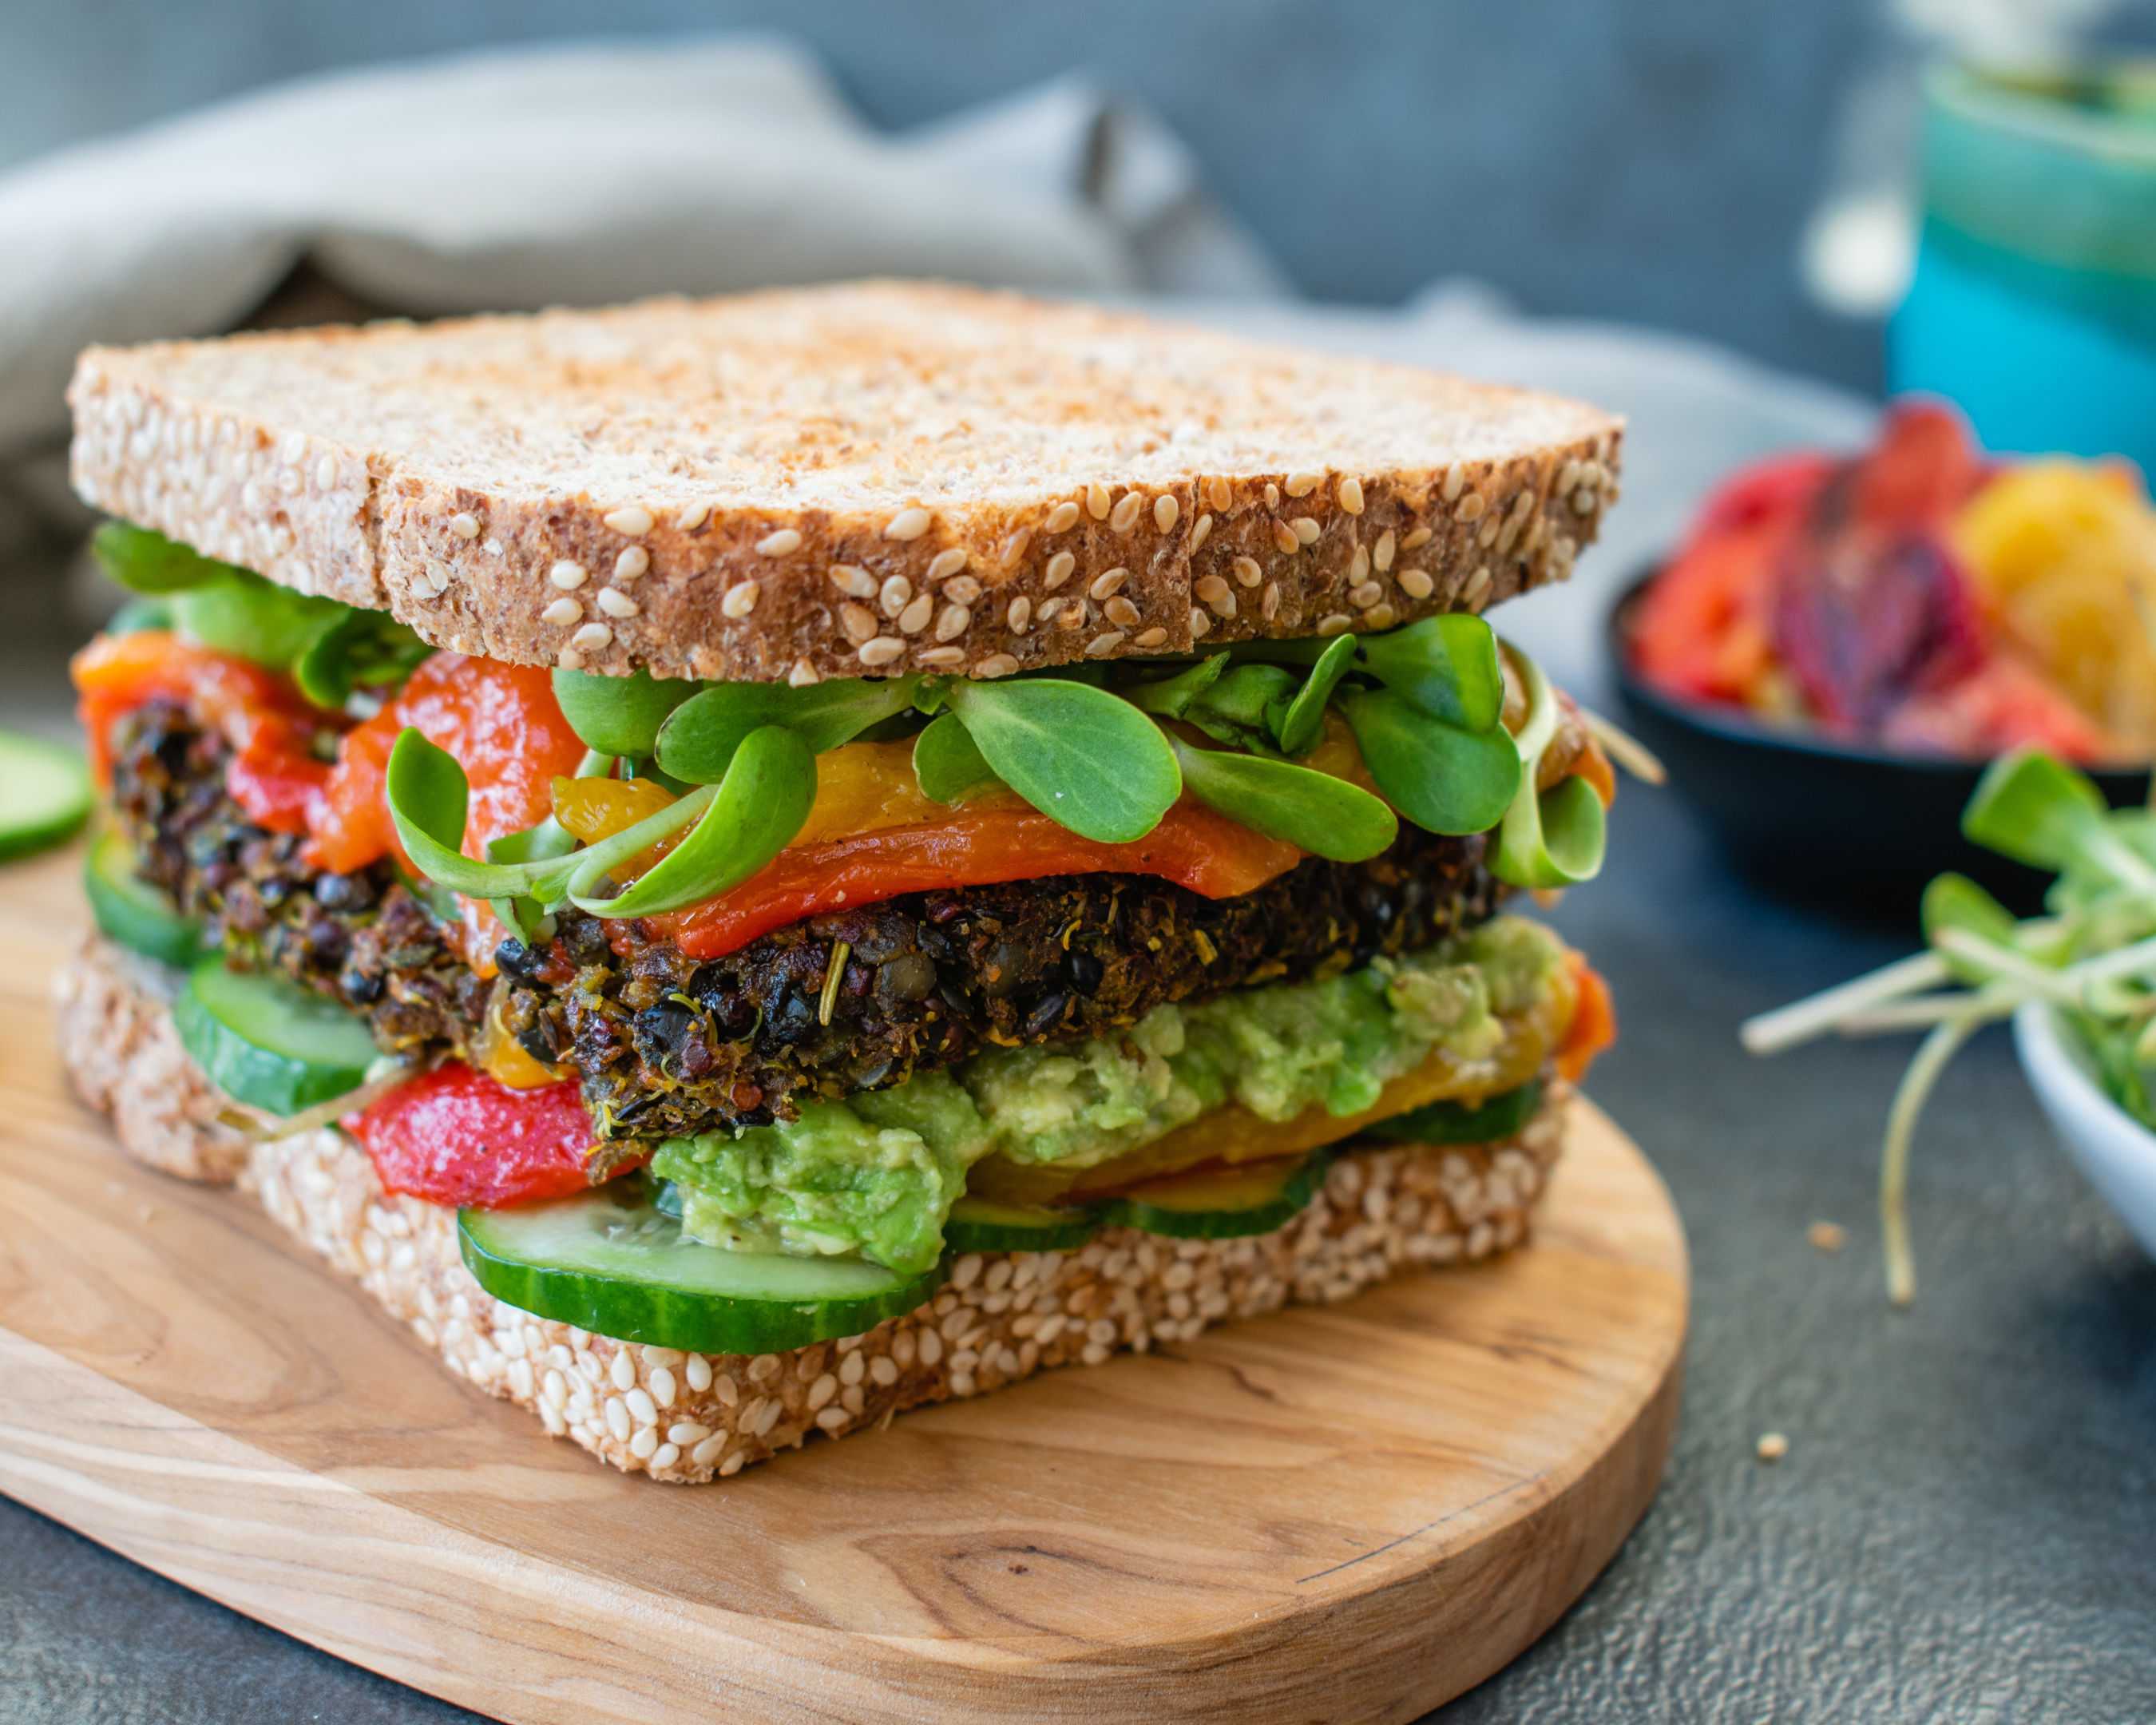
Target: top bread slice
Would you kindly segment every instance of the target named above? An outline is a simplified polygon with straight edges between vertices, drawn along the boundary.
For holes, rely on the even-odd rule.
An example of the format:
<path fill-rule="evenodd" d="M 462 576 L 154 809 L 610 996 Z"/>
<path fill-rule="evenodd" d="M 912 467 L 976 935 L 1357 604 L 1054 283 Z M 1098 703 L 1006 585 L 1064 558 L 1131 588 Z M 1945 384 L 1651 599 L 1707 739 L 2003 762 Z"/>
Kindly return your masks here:
<path fill-rule="evenodd" d="M 1189 652 L 1194 643 L 1384 629 L 1440 610 L 1476 609 L 1566 573 L 1615 495 L 1621 423 L 1574 402 L 1358 359 L 1285 350 L 1137 316 L 940 285 L 877 282 L 612 309 L 247 336 L 84 352 L 72 382 L 74 483 L 89 503 L 295 588 L 392 613 L 436 646 L 504 660 L 717 680 L 794 681 L 927 669 L 984 677 L 1084 659 Z"/>

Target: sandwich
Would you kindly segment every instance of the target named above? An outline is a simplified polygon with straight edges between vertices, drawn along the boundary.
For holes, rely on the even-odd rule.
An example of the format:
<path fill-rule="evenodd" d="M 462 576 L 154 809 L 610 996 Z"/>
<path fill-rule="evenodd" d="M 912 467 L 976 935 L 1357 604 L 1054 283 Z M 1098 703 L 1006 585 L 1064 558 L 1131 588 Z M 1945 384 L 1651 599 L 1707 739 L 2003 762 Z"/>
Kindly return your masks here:
<path fill-rule="evenodd" d="M 1562 1147 L 1569 1093 L 1614 1030 L 1607 990 L 1583 958 L 1515 906 L 1596 872 L 1614 785 L 1603 732 L 1481 614 L 1566 573 L 1616 494 L 1621 425 L 1572 402 L 1094 311 L 945 286 L 880 283 L 526 316 L 266 334 L 85 352 L 72 382 L 74 484 L 108 518 L 94 548 L 131 599 L 73 663 L 102 809 L 84 875 L 95 929 L 59 986 L 65 1063 L 131 1154 L 176 1176 L 239 1184 L 467 1378 L 619 1468 L 693 1482 L 1047 1368 L 1186 1343 L 1205 1327 L 1515 1245 Z"/>

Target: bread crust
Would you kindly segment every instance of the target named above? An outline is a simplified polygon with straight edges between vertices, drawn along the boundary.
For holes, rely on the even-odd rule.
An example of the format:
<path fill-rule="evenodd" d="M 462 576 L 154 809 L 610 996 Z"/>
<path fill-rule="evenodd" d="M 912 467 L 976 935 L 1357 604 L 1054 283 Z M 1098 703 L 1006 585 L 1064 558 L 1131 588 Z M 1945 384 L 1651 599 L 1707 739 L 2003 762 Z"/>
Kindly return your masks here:
<path fill-rule="evenodd" d="M 872 282 L 613 309 L 239 336 L 85 352 L 72 381 L 74 483 L 86 501 L 295 588 L 392 613 L 439 647 L 515 662 L 744 681 L 932 670 L 981 677 L 1082 660 L 1189 652 L 1194 643 L 1384 629 L 1442 610 L 1477 610 L 1566 574 L 1616 495 L 1622 423 L 1581 404 L 1359 359 L 1301 353 L 1145 318 L 945 285 Z"/>
<path fill-rule="evenodd" d="M 1188 1342 L 1212 1323 L 1349 1297 L 1404 1269 L 1476 1260 L 1517 1244 L 1559 1152 L 1568 1086 L 1553 1080 L 1535 1119 L 1505 1144 L 1440 1150 L 1402 1146 L 1366 1149 L 1337 1160 L 1318 1198 L 1286 1229 L 1254 1239 L 1182 1241 L 1114 1228 L 1074 1254 L 968 1254 L 930 1304 L 860 1336 L 757 1357 L 707 1355 L 620 1342 L 518 1311 L 488 1296 L 461 1261 L 452 1210 L 382 1191 L 368 1158 L 333 1128 L 244 1147 L 240 1180 L 280 1222 L 369 1293 L 454 1371 L 483 1390 L 529 1409 L 551 1435 L 568 1437 L 609 1466 L 685 1484 L 721 1479 L 820 1434 L 837 1437 L 877 1427 L 903 1409 L 995 1390 L 1040 1370 Z M 74 968 L 79 999 L 106 1002 L 100 1013 L 64 1011 L 60 1053 L 86 1101 L 112 1112 L 122 1147 L 155 1167 L 192 1178 L 230 1179 L 223 1150 L 189 1158 L 175 1151 L 207 1132 L 216 1093 L 169 1033 L 169 1011 L 140 962 L 93 936 Z M 131 1101 L 94 1038 L 121 1014 L 140 1047 L 162 1024 L 177 1065 Z"/>

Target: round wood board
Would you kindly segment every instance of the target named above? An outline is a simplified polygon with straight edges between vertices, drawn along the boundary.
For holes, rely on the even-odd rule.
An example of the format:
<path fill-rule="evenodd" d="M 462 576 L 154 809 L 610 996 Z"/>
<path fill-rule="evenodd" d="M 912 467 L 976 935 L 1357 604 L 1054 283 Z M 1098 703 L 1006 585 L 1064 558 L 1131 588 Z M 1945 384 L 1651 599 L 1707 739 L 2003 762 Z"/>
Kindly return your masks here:
<path fill-rule="evenodd" d="M 1409 1276 L 1350 1302 L 1222 1327 L 1178 1349 L 1048 1374 L 987 1398 L 904 1415 L 886 1431 L 808 1448 L 715 1486 L 676 1488 L 612 1473 L 464 1385 L 242 1197 L 170 1181 L 129 1164 L 59 1082 L 45 994 L 81 923 L 72 856 L 8 870 L 0 915 L 0 1490 L 244 1612 L 412 1686 L 512 1721 L 692 1719 L 1399 1721 L 1412 1719 L 1499 1669 L 1553 1623 L 1607 1563 L 1655 1495 L 1676 1420 L 1687 1302 L 1686 1246 L 1666 1189 L 1635 1145 L 1584 1101 L 1530 1246 L 1481 1266 Z"/>

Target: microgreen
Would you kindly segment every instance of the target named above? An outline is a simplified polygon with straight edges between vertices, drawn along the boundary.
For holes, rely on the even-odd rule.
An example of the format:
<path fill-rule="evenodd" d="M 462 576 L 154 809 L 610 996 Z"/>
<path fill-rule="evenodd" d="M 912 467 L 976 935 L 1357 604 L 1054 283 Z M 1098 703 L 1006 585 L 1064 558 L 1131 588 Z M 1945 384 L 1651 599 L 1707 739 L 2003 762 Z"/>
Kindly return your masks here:
<path fill-rule="evenodd" d="M 1389 690 L 1350 693 L 1340 701 L 1367 767 L 1385 799 L 1417 825 L 1434 834 L 1461 835 L 1486 831 L 1503 817 L 1522 784 L 1522 760 L 1512 738 L 1501 728 L 1476 732 L 1435 721 Z"/>
<path fill-rule="evenodd" d="M 1509 884 L 1536 890 L 1557 889 L 1590 879 L 1600 870 L 1605 837 L 1604 812 L 1591 786 L 1580 778 L 1568 777 L 1545 791 L 1537 783 L 1542 757 L 1558 732 L 1560 716 L 1555 691 L 1538 665 L 1514 650 L 1511 655 L 1526 698 L 1527 711 L 1517 736 L 1512 739 L 1520 765 L 1520 776 L 1512 799 L 1499 826 L 1497 845 L 1490 864 L 1493 873 Z"/>
<path fill-rule="evenodd" d="M 781 726 L 799 735 L 813 756 L 841 746 L 886 720 L 916 707 L 924 678 L 903 676 L 884 680 L 832 679 L 798 689 L 777 683 L 710 683 L 675 709 L 657 732 L 655 752 L 660 767 L 677 779 L 693 783 L 713 783 L 725 778 L 737 747 L 752 732 L 767 726 Z"/>
<path fill-rule="evenodd" d="M 1398 835 L 1398 820 L 1383 801 L 1353 783 L 1295 763 L 1221 750 L 1202 749 L 1171 737 L 1184 786 L 1196 799 L 1248 828 L 1336 861 L 1358 862 L 1386 850 Z"/>
<path fill-rule="evenodd" d="M 1384 685 L 1430 716 L 1471 731 L 1486 731 L 1499 723 L 1505 690 L 1496 638 L 1486 621 L 1469 614 L 1450 614 L 1428 618 L 1400 629 L 1358 639 L 1362 664 Z"/>
<path fill-rule="evenodd" d="M 1932 880 L 1922 901 L 1926 951 L 1742 1026 L 1743 1045 L 1755 1053 L 1775 1053 L 1831 1029 L 1851 1036 L 1920 1028 L 1927 1032 L 1891 1103 L 1881 1158 L 1881 1204 L 1889 1296 L 1898 1305 L 1912 1301 L 1916 1282 L 1905 1200 L 1910 1155 L 1921 1111 L 1956 1053 L 1982 1027 L 2035 1002 L 2062 1013 L 2090 1052 L 2112 1097 L 2145 1125 L 2156 1128 L 2156 832 L 2144 810 L 2109 811 L 2097 787 L 2076 768 L 2033 750 L 2004 756 L 1988 769 L 1963 817 L 1964 833 L 1994 852 L 2054 872 L 2046 916 L 2018 921 L 1987 891 L 1960 875 L 1946 873 Z"/>
<path fill-rule="evenodd" d="M 923 794 L 938 803 L 956 803 L 1002 784 L 955 712 L 938 714 L 918 735 L 911 759 L 917 783 Z"/>
<path fill-rule="evenodd" d="M 1174 754 L 1155 723 L 1131 703 L 1101 688 L 1061 678 L 952 683 L 947 691 L 949 706 L 996 774 L 1033 805 L 1073 831 L 1101 842 L 1127 842 L 1150 832 L 1180 794 L 1181 780 Z"/>
<path fill-rule="evenodd" d="M 1276 716 L 1269 707 L 1267 716 L 1281 752 L 1291 757 L 1306 753 L 1321 736 L 1326 710 L 1337 685 L 1358 657 L 1358 638 L 1344 634 L 1335 638 L 1311 670 L 1301 688 Z"/>
<path fill-rule="evenodd" d="M 703 686 L 694 680 L 654 678 L 641 669 L 623 677 L 557 669 L 552 675 L 556 701 L 572 730 L 588 747 L 613 755 L 649 758 L 654 752 L 658 734 L 666 718 Z"/>

